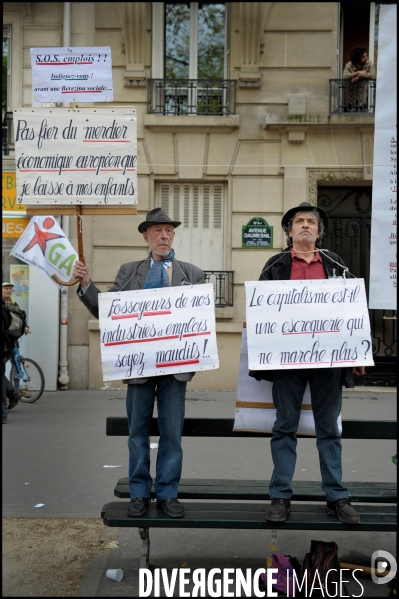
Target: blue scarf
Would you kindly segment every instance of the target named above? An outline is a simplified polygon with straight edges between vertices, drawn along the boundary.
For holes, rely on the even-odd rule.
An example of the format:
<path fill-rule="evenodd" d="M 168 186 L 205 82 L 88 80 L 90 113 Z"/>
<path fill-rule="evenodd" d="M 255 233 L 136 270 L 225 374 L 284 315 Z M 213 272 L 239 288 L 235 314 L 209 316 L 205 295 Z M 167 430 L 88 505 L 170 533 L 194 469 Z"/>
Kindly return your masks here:
<path fill-rule="evenodd" d="M 164 267 L 165 262 L 173 260 L 175 255 L 173 248 L 172 248 L 167 256 L 163 257 L 161 261 L 158 262 L 154 260 L 152 265 L 150 268 L 145 281 L 143 289 L 161 288 L 170 286 L 169 279 L 167 271 Z"/>

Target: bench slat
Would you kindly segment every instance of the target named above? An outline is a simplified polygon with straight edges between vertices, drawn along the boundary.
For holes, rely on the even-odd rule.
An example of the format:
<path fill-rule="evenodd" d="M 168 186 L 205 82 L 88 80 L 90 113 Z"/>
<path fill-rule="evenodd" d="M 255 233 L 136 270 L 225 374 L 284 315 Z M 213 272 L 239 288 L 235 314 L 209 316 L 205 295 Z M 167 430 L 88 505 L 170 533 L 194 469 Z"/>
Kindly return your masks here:
<path fill-rule="evenodd" d="M 212 418 L 186 418 L 184 424 L 182 436 L 207 437 L 218 437 L 251 438 L 271 437 L 272 433 L 243 432 L 233 431 L 234 419 Z M 397 439 L 397 425 L 395 421 L 380 420 L 376 421 L 354 420 L 343 420 L 342 425 L 342 438 L 351 439 Z M 108 417 L 106 423 L 106 432 L 107 436 L 128 436 L 128 428 L 127 417 Z M 151 432 L 151 436 L 159 436 L 159 432 L 157 422 L 157 418 L 152 418 Z M 298 434 L 298 437 L 310 438 L 309 436 Z"/>
<path fill-rule="evenodd" d="M 156 509 L 156 504 L 152 502 L 145 516 L 138 518 L 129 518 L 126 513 L 128 502 L 111 502 L 103 507 L 102 513 L 103 523 L 110 527 L 179 528 L 259 529 L 280 528 L 278 529 L 319 530 L 384 531 L 396 531 L 396 506 L 389 506 L 361 505 L 357 507 L 362 522 L 355 526 L 346 525 L 341 522 L 333 515 L 327 513 L 325 505 L 305 504 L 293 504 L 285 522 L 279 523 L 265 521 L 265 506 L 257 504 L 229 503 L 185 503 L 186 514 L 184 518 L 178 519 L 170 518 L 162 511 Z"/>
<path fill-rule="evenodd" d="M 268 491 L 270 481 L 246 480 L 233 480 L 223 479 L 219 480 L 205 479 L 181 479 L 178 490 L 178 499 L 227 499 L 256 500 L 265 501 L 270 499 Z M 342 482 L 350 491 L 350 498 L 352 502 L 396 503 L 397 497 L 397 483 L 375 482 Z M 293 501 L 326 501 L 319 481 L 293 481 Z M 114 491 L 115 496 L 121 498 L 130 498 L 127 476 L 119 479 Z M 155 497 L 154 487 L 152 486 L 151 497 Z"/>

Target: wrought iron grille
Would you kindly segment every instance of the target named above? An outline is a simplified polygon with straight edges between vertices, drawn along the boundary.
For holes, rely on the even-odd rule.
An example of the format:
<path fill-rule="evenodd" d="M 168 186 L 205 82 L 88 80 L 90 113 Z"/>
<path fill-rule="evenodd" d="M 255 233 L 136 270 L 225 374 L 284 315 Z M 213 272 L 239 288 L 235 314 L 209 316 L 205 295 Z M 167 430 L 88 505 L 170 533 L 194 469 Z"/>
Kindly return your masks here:
<path fill-rule="evenodd" d="M 201 116 L 217 116 L 232 115 L 236 113 L 236 80 L 171 79 L 148 79 L 148 101 L 147 110 L 149 114 L 156 114 L 174 116 L 196 115 Z"/>
<path fill-rule="evenodd" d="M 233 306 L 234 292 L 234 271 L 204 271 L 205 279 L 205 283 L 213 283 L 215 294 L 215 307 L 219 307 L 221 308 L 229 306 Z"/>
<path fill-rule="evenodd" d="M 376 79 L 364 79 L 354 83 L 347 79 L 330 79 L 329 114 L 354 113 L 375 113 Z"/>
<path fill-rule="evenodd" d="M 14 149 L 13 128 L 13 112 L 8 112 L 4 114 L 2 125 L 2 155 L 7 157 L 10 153 L 10 151 Z"/>
<path fill-rule="evenodd" d="M 323 239 L 323 247 L 335 252 L 341 256 L 352 274 L 365 280 L 366 295 L 369 289 L 370 270 L 371 213 L 372 199 L 372 189 L 368 187 L 336 187 L 332 188 L 320 187 L 318 191 L 318 205 L 328 213 L 330 221 L 327 234 Z M 367 373 L 362 384 L 370 385 L 395 386 L 397 378 L 397 329 L 396 311 L 392 310 L 369 309 L 373 356 L 375 363 L 375 368 L 366 369 Z"/>

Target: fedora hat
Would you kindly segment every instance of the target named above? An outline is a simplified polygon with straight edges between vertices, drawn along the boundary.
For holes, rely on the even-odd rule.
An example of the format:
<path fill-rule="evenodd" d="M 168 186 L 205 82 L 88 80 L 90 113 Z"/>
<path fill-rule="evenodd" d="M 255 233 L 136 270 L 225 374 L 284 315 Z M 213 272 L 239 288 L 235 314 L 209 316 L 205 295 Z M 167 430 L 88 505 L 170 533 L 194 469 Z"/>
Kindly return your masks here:
<path fill-rule="evenodd" d="M 308 202 L 302 202 L 299 206 L 292 208 L 285 213 L 282 219 L 281 223 L 282 227 L 287 226 L 289 222 L 294 216 L 297 212 L 312 211 L 316 211 L 318 214 L 324 225 L 325 231 L 327 231 L 329 220 L 327 213 L 322 209 L 316 206 L 312 205 Z"/>
<path fill-rule="evenodd" d="M 173 221 L 166 215 L 162 209 L 158 207 L 159 208 L 155 208 L 148 213 L 145 221 L 141 222 L 138 227 L 138 232 L 142 233 L 147 230 L 148 227 L 153 225 L 162 223 L 171 224 L 174 228 L 178 227 L 181 223 L 181 221 Z"/>

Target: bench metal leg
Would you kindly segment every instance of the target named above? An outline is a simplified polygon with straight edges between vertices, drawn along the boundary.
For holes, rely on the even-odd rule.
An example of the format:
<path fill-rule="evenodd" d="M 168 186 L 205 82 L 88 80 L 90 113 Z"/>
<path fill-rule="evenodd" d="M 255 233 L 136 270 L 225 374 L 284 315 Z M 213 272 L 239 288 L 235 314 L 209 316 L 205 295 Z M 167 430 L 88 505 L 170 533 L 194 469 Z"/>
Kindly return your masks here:
<path fill-rule="evenodd" d="M 140 568 L 144 568 L 148 569 L 150 568 L 149 563 L 150 545 L 149 528 L 139 528 L 139 535 L 142 540 L 141 555 L 140 564 Z"/>

